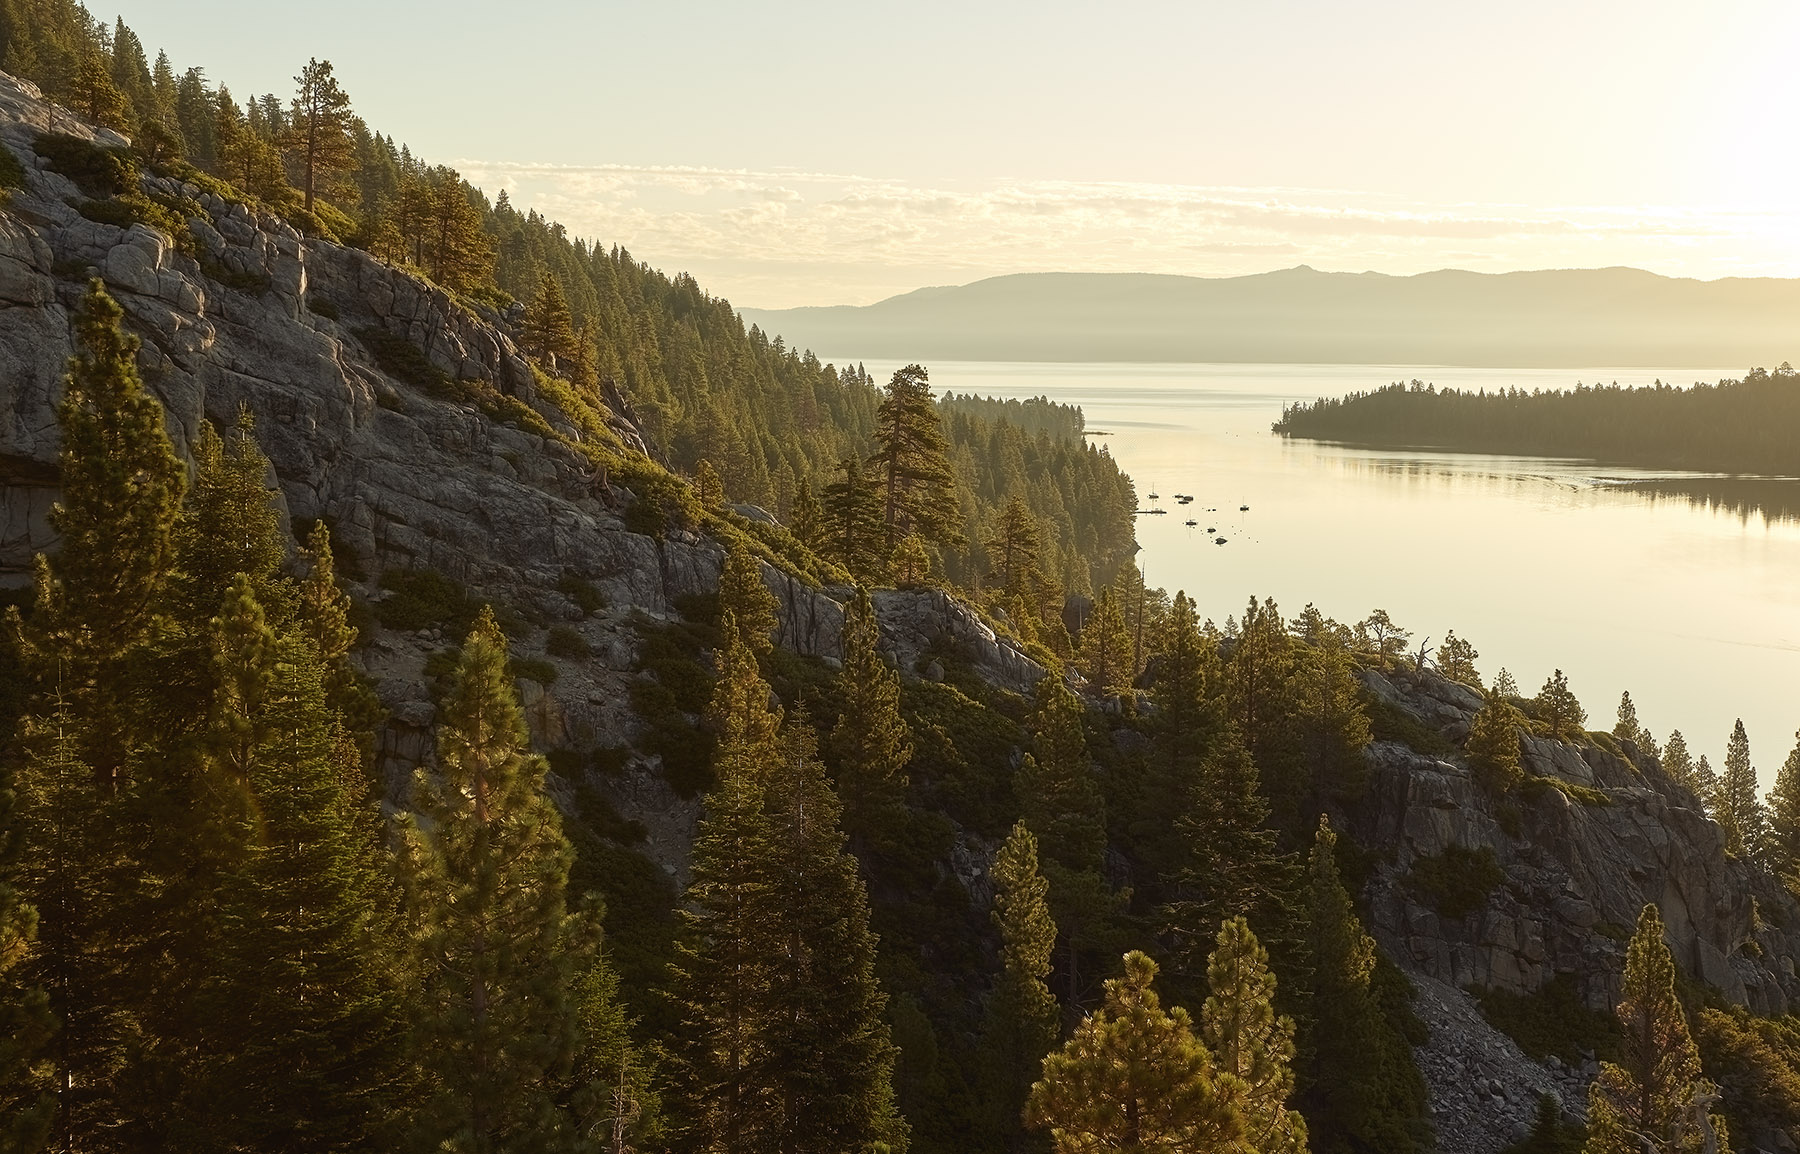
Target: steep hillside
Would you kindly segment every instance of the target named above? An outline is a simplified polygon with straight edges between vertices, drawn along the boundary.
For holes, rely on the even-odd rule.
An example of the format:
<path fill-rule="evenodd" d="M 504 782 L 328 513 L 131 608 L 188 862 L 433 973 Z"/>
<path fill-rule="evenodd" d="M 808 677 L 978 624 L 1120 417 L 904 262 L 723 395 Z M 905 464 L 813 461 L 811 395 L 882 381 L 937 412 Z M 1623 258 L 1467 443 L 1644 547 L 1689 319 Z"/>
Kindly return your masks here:
<path fill-rule="evenodd" d="M 742 311 L 745 318 L 796 343 L 826 351 L 855 350 L 859 356 L 1036 361 L 1413 364 L 1512 367 L 1650 366 L 1659 368 L 1778 364 L 1800 346 L 1800 281 L 1768 279 L 1681 280 L 1625 268 L 1485 274 L 1448 270 L 1409 276 L 1320 272 L 1303 266 L 1265 274 L 1217 279 L 1136 274 L 1025 274 L 992 278 L 960 287 L 923 289 L 867 306 Z"/>
<path fill-rule="evenodd" d="M 379 754 L 393 803 L 414 768 L 431 760 L 446 658 L 482 601 L 500 608 L 534 745 L 551 756 L 550 786 L 577 845 L 576 879 L 607 897 L 611 951 L 646 1030 L 673 1033 L 660 983 L 708 765 L 700 722 L 719 638 L 715 598 L 727 541 L 754 549 L 780 619 L 770 681 L 786 703 L 811 708 L 825 733 L 843 707 L 835 690 L 849 588 L 764 513 L 703 509 L 684 482 L 646 455 L 642 430 L 619 391 L 561 383 L 520 354 L 505 317 L 358 250 L 314 237 L 198 184 L 145 174 L 134 189 L 183 227 L 108 221 L 39 136 L 52 129 L 93 147 L 120 143 L 51 112 L 29 87 L 0 76 L 0 142 L 22 165 L 0 217 L 0 564 L 8 587 L 22 586 L 34 553 L 54 546 L 44 518 L 58 490 L 55 400 L 71 346 L 70 314 L 90 275 L 102 280 L 143 342 L 139 364 L 180 448 L 191 455 L 204 420 L 228 429 L 250 412 L 288 520 L 334 525 L 340 568 L 364 613 L 358 661 L 380 696 Z M 1800 909 L 1764 875 L 1731 858 L 1686 793 L 1631 749 L 1528 739 L 1532 787 L 1498 799 L 1475 788 L 1459 748 L 1480 698 L 1470 689 L 1375 658 L 1362 660 L 1361 703 L 1388 712 L 1392 739 L 1368 747 L 1369 781 L 1330 803 L 1358 847 L 1344 847 L 1374 936 L 1418 986 L 1419 1064 L 1432 1091 L 1440 1149 L 1488 1154 L 1516 1137 L 1545 1089 L 1578 1110 L 1595 1039 L 1568 1031 L 1574 1049 L 1538 1063 L 1492 1024 L 1469 989 L 1543 1007 L 1566 984 L 1575 1004 L 1599 1017 L 1615 995 L 1622 932 L 1645 900 L 1662 903 L 1680 964 L 1717 999 L 1780 1014 L 1800 995 L 1794 964 Z M 992 984 L 994 853 L 1017 816 L 1032 693 L 1046 669 L 964 603 L 931 589 L 878 589 L 873 598 L 883 649 L 903 674 L 902 705 L 913 736 L 904 827 L 871 868 L 871 899 L 904 1067 L 896 1095 L 914 1121 L 916 1150 L 964 1149 L 982 1083 L 981 1007 Z M 1117 924 L 1069 965 L 1070 1002 L 1092 1005 L 1099 968 L 1116 962 L 1123 943 L 1156 939 L 1161 909 L 1149 844 L 1181 841 L 1143 783 L 1157 724 L 1151 695 L 1093 696 L 1074 724 L 1111 818 L 1079 814 L 1099 831 L 1099 884 Z M 1444 870 L 1472 862 L 1474 884 L 1443 885 Z"/>

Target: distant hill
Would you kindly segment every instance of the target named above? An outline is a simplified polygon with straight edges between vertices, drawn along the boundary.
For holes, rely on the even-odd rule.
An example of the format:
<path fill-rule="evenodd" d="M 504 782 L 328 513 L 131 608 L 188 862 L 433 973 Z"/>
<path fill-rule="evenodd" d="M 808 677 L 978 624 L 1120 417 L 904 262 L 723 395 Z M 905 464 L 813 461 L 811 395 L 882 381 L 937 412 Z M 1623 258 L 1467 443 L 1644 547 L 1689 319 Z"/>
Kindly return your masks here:
<path fill-rule="evenodd" d="M 1167 361 L 1424 364 L 1508 367 L 1640 366 L 1666 368 L 1768 365 L 1800 357 L 1800 279 L 1674 279 L 1630 268 L 1556 270 L 1492 274 L 1447 270 L 1410 276 L 1324 272 L 1304 267 L 1227 279 L 1138 274 L 1025 274 L 991 278 L 960 287 L 922 289 L 870 305 L 741 311 L 744 319 L 797 345 L 834 357 L 1055 361 Z"/>

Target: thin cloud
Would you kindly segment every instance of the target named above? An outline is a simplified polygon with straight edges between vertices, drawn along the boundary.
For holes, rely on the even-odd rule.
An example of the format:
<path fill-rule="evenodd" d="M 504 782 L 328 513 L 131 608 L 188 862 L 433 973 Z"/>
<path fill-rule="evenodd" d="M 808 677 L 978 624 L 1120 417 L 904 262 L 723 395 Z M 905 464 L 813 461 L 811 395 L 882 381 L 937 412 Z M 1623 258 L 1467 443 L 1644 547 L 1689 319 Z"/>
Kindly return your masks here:
<path fill-rule="evenodd" d="M 1154 272 L 1217 276 L 1266 271 L 1276 261 L 1406 273 L 1454 265 L 1490 270 L 1628 264 L 1680 276 L 1784 275 L 1800 264 L 1800 216 L 1743 212 L 1702 212 L 1647 206 L 1431 205 L 1371 194 L 1317 189 L 1209 187 L 1143 183 L 1003 180 L 972 188 L 940 187 L 852 175 L 790 170 L 717 169 L 694 166 L 576 166 L 467 160 L 457 166 L 475 183 L 565 223 L 576 235 L 625 247 L 664 268 L 692 270 L 717 292 L 763 307 L 864 302 L 927 284 L 1030 271 Z"/>

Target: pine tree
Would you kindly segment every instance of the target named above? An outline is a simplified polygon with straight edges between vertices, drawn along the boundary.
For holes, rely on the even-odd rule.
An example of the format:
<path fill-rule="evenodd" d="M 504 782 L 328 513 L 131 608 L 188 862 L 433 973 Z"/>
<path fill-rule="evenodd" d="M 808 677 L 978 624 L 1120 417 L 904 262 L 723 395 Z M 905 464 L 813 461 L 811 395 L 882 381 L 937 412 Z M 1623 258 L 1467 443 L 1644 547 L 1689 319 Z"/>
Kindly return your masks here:
<path fill-rule="evenodd" d="M 548 367 L 555 367 L 558 361 L 572 360 L 576 354 L 578 345 L 571 311 L 560 281 L 546 269 L 540 276 L 537 292 L 525 311 L 521 324 L 520 335 L 526 352 Z"/>
<path fill-rule="evenodd" d="M 1581 740 L 1587 715 L 1570 689 L 1566 677 L 1558 668 L 1546 681 L 1534 702 L 1538 720 L 1548 735 L 1567 741 Z"/>
<path fill-rule="evenodd" d="M 725 500 L 725 492 L 723 483 L 717 471 L 709 460 L 703 458 L 696 464 L 693 485 L 696 500 L 705 508 L 716 511 L 722 508 Z"/>
<path fill-rule="evenodd" d="M 854 602 L 847 606 L 843 634 L 843 668 L 838 680 L 839 720 L 829 737 L 828 748 L 837 768 L 838 790 L 843 800 L 845 826 L 854 847 L 862 848 L 883 845 L 892 840 L 904 818 L 905 769 L 912 756 L 911 735 L 900 711 L 901 689 L 898 673 L 887 664 L 879 649 L 879 624 L 868 593 L 860 589 Z"/>
<path fill-rule="evenodd" d="M 1438 666 L 1440 674 L 1446 678 L 1472 687 L 1478 690 L 1484 685 L 1475 664 L 1480 656 L 1471 643 L 1448 630 L 1438 652 Z"/>
<path fill-rule="evenodd" d="M 808 480 L 801 478 L 789 512 L 789 526 L 793 534 L 803 545 L 817 553 L 825 553 L 827 536 L 824 508 L 816 497 Z"/>
<path fill-rule="evenodd" d="M 1656 906 L 1646 905 L 1628 946 L 1621 1000 L 1616 1011 L 1623 1030 L 1620 1063 L 1605 1062 L 1589 1090 L 1589 1134 L 1584 1150 L 1589 1154 L 1635 1154 L 1651 1145 L 1662 1154 L 1688 1154 L 1729 1149 L 1723 1119 L 1709 1112 L 1717 1097 L 1717 1087 L 1702 1077 L 1700 1056 L 1675 989 L 1675 968 Z"/>
<path fill-rule="evenodd" d="M 1077 665 L 1095 692 L 1105 695 L 1130 693 L 1136 673 L 1132 666 L 1133 645 L 1111 588 L 1102 588 L 1089 619 L 1082 628 Z"/>
<path fill-rule="evenodd" d="M 732 540 L 728 545 L 720 573 L 719 596 L 722 617 L 728 612 L 740 638 L 758 658 L 766 657 L 774 650 L 774 636 L 780 625 L 777 599 L 764 583 L 761 562 L 741 543 Z"/>
<path fill-rule="evenodd" d="M 122 312 L 95 280 L 74 320 L 78 345 L 59 405 L 61 498 L 49 517 L 61 540 L 58 555 L 38 571 L 37 611 L 23 637 L 22 655 L 40 686 L 58 685 L 82 720 L 87 747 L 82 754 L 106 782 L 116 781 L 141 737 L 131 714 L 133 667 L 154 634 L 159 608 L 176 565 L 175 530 L 186 475 L 164 428 L 162 407 L 144 391 L 136 366 L 137 339 L 122 332 Z"/>
<path fill-rule="evenodd" d="M 988 1006 L 986 1036 L 993 1085 L 990 1099 L 996 1131 L 1016 1149 L 1019 1117 L 1044 1056 L 1058 1040 L 1059 1007 L 1047 984 L 1057 933 L 1047 902 L 1049 883 L 1039 874 L 1037 841 L 1023 822 L 1018 822 L 998 851 L 992 872 L 995 894 L 991 918 L 1001 937 L 1001 972 Z"/>
<path fill-rule="evenodd" d="M 1384 660 L 1404 655 L 1411 633 L 1394 623 L 1386 610 L 1376 608 L 1357 628 L 1368 651 Z"/>
<path fill-rule="evenodd" d="M 889 569 L 896 585 L 903 588 L 914 588 L 930 583 L 932 566 L 930 553 L 923 539 L 916 533 L 907 533 L 896 546 L 889 563 Z"/>
<path fill-rule="evenodd" d="M 1519 731 L 1527 723 L 1522 713 L 1497 694 L 1491 694 L 1472 719 L 1464 752 L 1477 781 L 1492 794 L 1505 794 L 1523 779 Z"/>
<path fill-rule="evenodd" d="M 1105 1005 L 1081 1023 L 1071 1040 L 1044 1060 L 1043 1078 L 1032 1087 L 1027 1108 L 1027 1125 L 1048 1130 L 1057 1154 L 1088 1154 L 1095 1151 L 1225 1151 L 1239 1148 L 1245 1128 L 1228 1091 L 1221 1087 L 1210 1055 L 1194 1033 L 1188 1013 L 1180 1007 L 1165 1012 L 1151 986 L 1158 970 L 1154 962 L 1140 951 L 1125 955 L 1123 977 L 1107 980 Z"/>
<path fill-rule="evenodd" d="M 1030 721 L 1035 755 L 1027 754 L 1014 774 L 1013 785 L 1022 810 L 1022 819 L 1042 847 L 1053 915 L 1063 934 L 1067 1008 L 1073 1013 L 1081 997 L 1080 952 L 1101 944 L 1121 904 L 1102 874 L 1106 837 L 1105 803 L 1091 764 L 1082 727 L 1083 710 L 1079 700 L 1057 677 L 1045 677 L 1038 683 L 1037 706 Z"/>
<path fill-rule="evenodd" d="M 316 196 L 332 194 L 355 160 L 351 128 L 353 118 L 349 98 L 335 79 L 331 63 L 313 58 L 295 79 L 297 87 L 289 115 L 288 151 L 300 176 L 304 210 L 312 212 Z"/>
<path fill-rule="evenodd" d="M 1022 498 L 1016 496 L 1010 498 L 995 525 L 993 533 L 985 543 L 989 566 L 988 581 L 1011 596 L 1023 596 L 1027 591 L 1027 578 L 1038 566 L 1041 554 L 1041 536 L 1036 517 Z"/>
<path fill-rule="evenodd" d="M 1292 711 L 1296 659 L 1295 646 L 1273 601 L 1251 598 L 1227 665 L 1225 696 L 1230 715 L 1267 780 L 1276 781 L 1282 769 L 1292 764 L 1293 736 L 1288 721 Z M 1272 793 L 1284 793 L 1278 782 L 1270 787 Z"/>
<path fill-rule="evenodd" d="M 254 439 L 254 420 L 248 409 L 240 409 L 236 427 L 223 439 L 209 423 L 203 424 L 196 450 L 196 474 L 178 530 L 182 601 L 185 617 L 200 630 L 217 609 L 219 596 L 240 573 L 248 579 L 253 593 L 266 612 L 280 623 L 291 613 L 292 592 L 277 573 L 286 554 L 276 504 L 277 492 L 269 486 L 270 463 Z"/>
<path fill-rule="evenodd" d="M 1766 811 L 1758 796 L 1756 771 L 1752 763 L 1746 731 L 1740 718 L 1728 742 L 1724 770 L 1718 785 L 1718 803 L 1713 816 L 1725 834 L 1725 850 L 1730 855 L 1760 860 L 1767 829 Z"/>
<path fill-rule="evenodd" d="M 1359 798 L 1366 785 L 1368 773 L 1362 754 L 1374 738 L 1361 702 L 1361 684 L 1351 651 L 1329 638 L 1304 652 L 1292 684 L 1298 733 L 1310 772 L 1311 796 L 1319 803 Z"/>
<path fill-rule="evenodd" d="M 1418 1151 L 1429 1148 L 1424 1136 L 1425 1087 L 1413 1059 L 1411 1045 L 1392 1022 L 1377 981 L 1379 957 L 1376 944 L 1363 927 L 1339 875 L 1335 860 L 1336 835 L 1322 815 L 1309 865 L 1311 895 L 1307 941 L 1312 962 L 1309 1025 L 1304 1047 L 1309 1058 L 1304 1096 L 1314 1142 L 1322 1150 Z"/>
<path fill-rule="evenodd" d="M 353 730 L 373 729 L 380 703 L 373 702 L 348 658 L 359 634 L 350 621 L 352 601 L 338 583 L 330 531 L 323 520 L 316 521 L 300 554 L 308 567 L 295 592 L 295 630 L 312 645 L 322 669 L 329 701 Z"/>
<path fill-rule="evenodd" d="M 1721 783 L 1719 775 L 1712 768 L 1707 757 L 1703 753 L 1695 764 L 1693 776 L 1693 787 L 1707 815 L 1717 821 L 1723 809 L 1723 800 L 1720 789 Z"/>
<path fill-rule="evenodd" d="M 1622 693 L 1617 711 L 1615 724 L 1612 731 L 1613 736 L 1622 741 L 1628 740 L 1636 743 L 1642 730 L 1634 705 L 1628 691 Z"/>
<path fill-rule="evenodd" d="M 1268 964 L 1268 956 L 1242 916 L 1223 922 L 1207 970 L 1210 992 L 1202 1012 L 1201 1037 L 1213 1055 L 1218 1070 L 1236 1079 L 1220 1079 L 1221 1090 L 1232 1102 L 1243 1121 L 1245 1143 L 1259 1154 L 1306 1154 L 1308 1133 L 1304 1119 L 1286 1104 L 1293 1091 L 1294 1021 L 1275 1012 L 1276 979 Z"/>
<path fill-rule="evenodd" d="M 1775 785 L 1768 795 L 1769 827 L 1767 846 L 1767 863 L 1772 872 L 1792 891 L 1800 882 L 1800 732 L 1796 732 L 1796 746 L 1790 751 L 1777 774 Z"/>
<path fill-rule="evenodd" d="M 32 950 L 38 933 L 38 912 L 17 889 L 19 861 L 25 849 L 23 824 L 18 811 L 18 798 L 6 766 L 0 763 L 0 1151 L 34 1154 L 47 1147 L 57 1102 L 51 1079 L 55 1067 L 49 1045 L 58 1028 L 45 989 L 26 981 L 21 967 Z"/>
<path fill-rule="evenodd" d="M 1290 935 L 1294 929 L 1289 908 L 1299 875 L 1293 857 L 1279 852 L 1277 834 L 1268 827 L 1269 804 L 1260 791 L 1257 770 L 1247 751 L 1234 739 L 1223 740 L 1207 754 L 1173 827 L 1183 851 L 1171 879 L 1171 896 L 1164 910 L 1165 927 L 1175 942 L 1174 955 L 1183 974 L 1199 976 L 1217 925 L 1235 916 L 1250 919 L 1268 935 Z"/>
<path fill-rule="evenodd" d="M 1671 780 L 1690 789 L 1696 789 L 1695 766 L 1681 731 L 1677 729 L 1672 731 L 1663 749 L 1662 764 L 1664 770 Z"/>
<path fill-rule="evenodd" d="M 863 469 L 862 461 L 853 455 L 839 465 L 844 477 L 827 486 L 823 493 L 822 554 L 841 565 L 859 582 L 867 583 L 884 575 L 887 550 L 881 500 Z"/>
<path fill-rule="evenodd" d="M 130 127 L 127 116 L 130 105 L 128 97 L 113 81 L 107 61 L 97 52 L 83 51 L 70 81 L 68 96 L 73 109 L 90 122 L 103 127 L 122 130 Z"/>
<path fill-rule="evenodd" d="M 869 933 L 866 897 L 838 825 L 839 808 L 812 748 L 811 732 L 793 723 L 780 735 L 752 654 L 728 629 L 713 712 L 722 733 L 714 766 L 717 779 L 696 837 L 675 984 L 686 1022 L 681 1037 L 686 1141 L 697 1148 L 725 1151 L 793 1150 L 798 1152 L 872 1149 L 876 1141 L 903 1150 L 906 1132 L 892 1106 L 893 1048 L 880 1013 L 885 1001 L 874 979 L 874 938 Z"/>
<path fill-rule="evenodd" d="M 956 522 L 960 507 L 955 495 L 955 478 L 948 459 L 948 447 L 924 367 L 914 364 L 895 371 L 878 407 L 875 434 L 880 449 L 868 461 L 878 469 L 883 517 L 890 551 L 907 533 L 916 532 L 931 543 L 960 543 Z"/>
<path fill-rule="evenodd" d="M 770 850 L 766 867 L 772 878 L 760 916 L 777 946 L 756 1040 L 763 1093 L 777 1108 L 771 1149 L 803 1154 L 873 1151 L 881 1144 L 894 1154 L 905 1154 L 908 1130 L 895 1109 L 892 1080 L 896 1053 L 884 1015 L 887 1000 L 875 976 L 876 939 L 869 929 L 868 902 L 855 858 L 845 851 L 838 804 L 815 752 L 812 731 L 801 721 L 789 719 L 763 789 Z"/>
<path fill-rule="evenodd" d="M 219 715 L 226 726 L 225 784 L 244 798 L 227 838 L 243 851 L 223 872 L 216 892 L 217 932 L 212 965 L 191 1010 L 205 1025 L 206 1044 L 189 1075 L 176 1138 L 187 1149 L 298 1151 L 363 1149 L 382 1132 L 398 1101 L 403 1017 L 393 981 L 398 946 L 392 896 L 382 867 L 379 810 L 366 799 L 359 752 L 328 702 L 323 666 L 310 642 L 298 635 L 278 640 L 262 624 L 247 578 L 239 576 L 215 625 L 215 654 L 222 668 Z"/>
<path fill-rule="evenodd" d="M 1502 668 L 1496 676 L 1491 695 L 1505 700 L 1515 699 L 1520 696 L 1517 684 L 1508 670 Z"/>
<path fill-rule="evenodd" d="M 775 1106 L 758 1080 L 759 1037 L 765 994 L 772 981 L 780 943 L 762 917 L 773 881 L 769 874 L 772 833 L 764 802 L 763 782 L 776 755 L 777 717 L 768 711 L 769 688 L 758 673 L 755 658 L 732 625 L 722 629 L 724 641 L 710 716 L 720 737 L 714 761 L 715 786 L 707 795 L 692 847 L 690 877 L 681 912 L 683 928 L 671 977 L 684 1024 L 677 1037 L 680 1060 L 681 1131 L 687 1147 L 729 1154 L 749 1154 L 772 1148 Z"/>
<path fill-rule="evenodd" d="M 414 1122 L 421 1142 L 474 1152 L 556 1145 L 571 1123 L 555 1099 L 550 1079 L 569 1064 L 579 1041 L 569 997 L 574 975 L 584 968 L 590 929 L 567 910 L 565 892 L 572 852 L 555 808 L 543 791 L 545 762 L 527 751 L 527 731 L 508 669 L 506 640 L 486 608 L 464 645 L 442 712 L 437 777 L 421 773 L 414 788 L 417 814 L 404 821 L 406 878 L 422 976 L 421 1000 L 414 1027 L 415 1051 L 429 1083 Z"/>

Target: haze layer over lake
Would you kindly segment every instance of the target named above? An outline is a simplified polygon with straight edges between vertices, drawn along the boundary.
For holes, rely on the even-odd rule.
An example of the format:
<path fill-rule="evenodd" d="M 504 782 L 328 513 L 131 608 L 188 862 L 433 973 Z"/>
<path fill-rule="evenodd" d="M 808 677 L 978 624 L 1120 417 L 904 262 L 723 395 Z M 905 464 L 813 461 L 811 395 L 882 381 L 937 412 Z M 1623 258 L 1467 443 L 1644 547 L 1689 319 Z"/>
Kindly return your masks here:
<path fill-rule="evenodd" d="M 1630 690 L 1641 720 L 1662 740 L 1676 727 L 1718 767 L 1734 719 L 1743 718 L 1764 788 L 1794 743 L 1800 702 L 1800 481 L 1753 482 L 1551 459 L 1365 450 L 1279 438 L 1269 431 L 1283 404 L 1416 378 L 1456 388 L 1565 388 L 1575 384 L 1715 381 L 1743 370 L 1513 370 L 1342 365 L 1097 364 L 938 362 L 928 365 L 934 390 L 1008 397 L 1042 396 L 1084 408 L 1093 443 L 1106 446 L 1136 482 L 1141 506 L 1169 513 L 1138 518 L 1139 558 L 1150 584 L 1190 593 L 1205 618 L 1240 617 L 1249 596 L 1272 596 L 1290 620 L 1310 601 L 1332 618 L 1354 624 L 1378 606 L 1435 646 L 1449 628 L 1474 643 L 1485 679 L 1506 666 L 1528 696 L 1559 666 L 1588 710 L 1590 729 L 1611 729 L 1620 691 Z M 870 361 L 866 367 L 883 383 L 899 363 Z"/>

